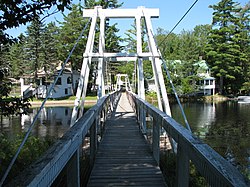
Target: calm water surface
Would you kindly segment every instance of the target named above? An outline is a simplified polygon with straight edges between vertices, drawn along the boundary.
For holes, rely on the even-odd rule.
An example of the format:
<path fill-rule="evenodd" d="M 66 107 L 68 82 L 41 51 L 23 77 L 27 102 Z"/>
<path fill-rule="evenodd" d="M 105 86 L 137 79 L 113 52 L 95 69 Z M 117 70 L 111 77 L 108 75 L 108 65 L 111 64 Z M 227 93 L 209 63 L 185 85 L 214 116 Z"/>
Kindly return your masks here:
<path fill-rule="evenodd" d="M 51 137 L 58 138 L 62 137 L 66 130 L 67 131 L 70 127 L 70 121 L 71 117 L 72 107 L 45 107 L 47 108 L 43 108 L 35 124 L 31 134 L 34 136 L 41 138 L 45 138 L 46 136 Z M 34 118 L 38 111 L 38 108 L 32 108 L 27 111 L 28 113 L 27 115 L 15 116 L 7 118 L 3 118 L 1 122 L 0 131 L 0 132 L 4 132 L 7 133 L 10 138 L 15 136 L 16 135 L 21 132 L 27 132 Z"/>
<path fill-rule="evenodd" d="M 234 101 L 226 101 L 228 102 L 212 103 L 205 103 L 201 102 L 189 103 L 184 103 L 183 107 L 189 123 L 194 134 L 195 134 L 201 138 L 203 142 L 207 143 L 209 145 L 225 158 L 229 161 L 250 178 L 250 104 L 240 104 Z M 173 118 L 182 124 L 184 124 L 181 113 L 177 104 L 173 104 L 171 109 Z"/>
<path fill-rule="evenodd" d="M 244 173 L 250 177 L 250 104 L 238 104 L 237 102 L 227 101 L 229 102 L 211 103 L 202 103 L 197 102 L 193 103 L 184 103 L 183 106 L 185 112 L 193 133 L 200 137 L 204 142 L 208 144 L 224 157 L 237 167 Z M 48 136 L 58 138 L 62 136 L 65 131 L 69 129 L 72 107 L 53 107 L 51 108 L 44 108 L 32 132 L 33 135 L 42 138 Z M 6 132 L 10 137 L 14 137 L 19 132 L 23 131 L 23 132 L 27 131 L 38 109 L 36 108 L 31 108 L 28 115 L 23 115 L 18 117 L 4 118 L 2 119 L 0 127 L 0 132 Z M 173 117 L 175 120 L 176 118 L 179 123 L 184 124 L 177 104 L 172 104 L 171 108 Z"/>

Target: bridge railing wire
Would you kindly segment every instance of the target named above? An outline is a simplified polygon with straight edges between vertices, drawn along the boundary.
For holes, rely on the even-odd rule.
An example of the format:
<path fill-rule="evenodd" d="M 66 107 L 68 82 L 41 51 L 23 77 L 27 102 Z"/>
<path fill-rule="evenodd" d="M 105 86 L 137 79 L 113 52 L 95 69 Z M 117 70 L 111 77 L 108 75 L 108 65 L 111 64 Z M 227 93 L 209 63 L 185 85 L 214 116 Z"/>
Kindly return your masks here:
<path fill-rule="evenodd" d="M 48 92 L 46 97 L 43 101 L 40 107 L 31 124 L 24 138 L 15 154 L 10 163 L 2 178 L 0 182 L 0 186 L 2 186 L 9 173 L 15 162 L 22 149 L 28 138 L 37 120 L 39 115 L 50 95 L 50 94 L 54 88 L 58 80 L 60 75 L 61 75 L 65 68 L 77 45 L 82 37 L 84 32 L 87 28 L 90 23 L 91 19 L 90 17 L 88 21 L 85 25 L 75 43 L 67 58 L 66 59 L 63 64 L 62 67 L 53 83 Z"/>

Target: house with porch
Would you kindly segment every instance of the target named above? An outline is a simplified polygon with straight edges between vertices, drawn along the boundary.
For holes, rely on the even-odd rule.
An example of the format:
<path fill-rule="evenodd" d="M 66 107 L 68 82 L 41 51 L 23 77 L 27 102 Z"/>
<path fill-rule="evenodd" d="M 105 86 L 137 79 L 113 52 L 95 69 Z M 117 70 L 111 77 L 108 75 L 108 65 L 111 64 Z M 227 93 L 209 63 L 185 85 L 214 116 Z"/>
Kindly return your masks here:
<path fill-rule="evenodd" d="M 51 80 L 47 80 L 49 73 L 44 71 L 44 68 L 40 70 L 39 69 L 37 73 L 36 88 L 34 85 L 31 79 L 31 77 L 35 77 L 26 75 L 20 79 L 21 85 L 21 96 L 23 97 L 36 96 L 39 98 L 46 98 L 47 95 L 53 83 L 53 81 Z M 80 76 L 80 72 L 71 69 L 70 67 L 66 67 L 63 71 L 61 75 L 59 77 L 52 91 L 48 97 L 53 99 L 71 96 L 75 94 L 78 85 L 78 81 Z M 51 73 L 52 75 L 52 79 L 54 79 L 55 80 L 62 67 L 60 65 L 56 68 L 55 72 Z"/>
<path fill-rule="evenodd" d="M 210 70 L 205 60 L 201 60 L 194 63 L 195 70 L 196 68 L 197 70 L 197 76 L 201 79 L 198 83 L 199 87 L 199 91 L 193 94 L 200 95 L 214 95 L 215 93 L 215 78 L 211 76 Z M 151 91 L 156 92 L 155 80 L 156 79 L 152 78 L 148 80 L 147 79 L 148 87 L 148 91 Z M 177 65 L 181 65 L 182 61 L 180 60 L 170 60 L 172 61 L 167 61 L 173 68 L 174 70 Z M 177 77 L 178 77 L 178 73 L 177 70 L 172 74 Z"/>
<path fill-rule="evenodd" d="M 197 74 L 201 79 L 199 83 L 199 89 L 203 94 L 204 95 L 214 95 L 215 93 L 215 78 L 211 76 L 210 70 L 205 60 L 200 60 L 193 65 L 196 66 L 197 66 Z"/>

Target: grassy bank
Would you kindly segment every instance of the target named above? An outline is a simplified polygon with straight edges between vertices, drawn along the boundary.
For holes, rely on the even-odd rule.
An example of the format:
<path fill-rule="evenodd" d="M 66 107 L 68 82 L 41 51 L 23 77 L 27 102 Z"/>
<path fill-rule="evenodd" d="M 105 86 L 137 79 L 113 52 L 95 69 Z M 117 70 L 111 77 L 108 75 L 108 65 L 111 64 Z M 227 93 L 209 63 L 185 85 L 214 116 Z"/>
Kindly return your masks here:
<path fill-rule="evenodd" d="M 45 104 L 45 106 L 73 106 L 74 104 L 74 102 L 76 98 L 75 96 L 70 96 L 70 97 L 55 99 L 48 99 Z M 87 96 L 85 99 L 85 105 L 90 106 L 94 105 L 95 104 L 97 100 L 96 96 Z M 30 102 L 33 107 L 42 105 L 43 99 L 34 99 Z"/>

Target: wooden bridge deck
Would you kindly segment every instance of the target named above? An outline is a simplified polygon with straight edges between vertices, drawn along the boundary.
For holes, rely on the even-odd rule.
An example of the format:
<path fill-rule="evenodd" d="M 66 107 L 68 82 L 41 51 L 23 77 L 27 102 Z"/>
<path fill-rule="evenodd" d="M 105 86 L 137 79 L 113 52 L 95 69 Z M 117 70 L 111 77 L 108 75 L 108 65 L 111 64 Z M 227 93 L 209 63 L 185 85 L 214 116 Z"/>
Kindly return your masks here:
<path fill-rule="evenodd" d="M 117 107 L 116 111 L 106 125 L 106 131 L 97 153 L 95 163 L 88 182 L 88 186 L 166 186 L 166 185 L 159 167 L 157 166 L 156 162 L 153 158 L 152 153 L 146 141 L 140 132 L 136 121 L 136 117 L 126 97 L 126 94 L 123 93 Z"/>

